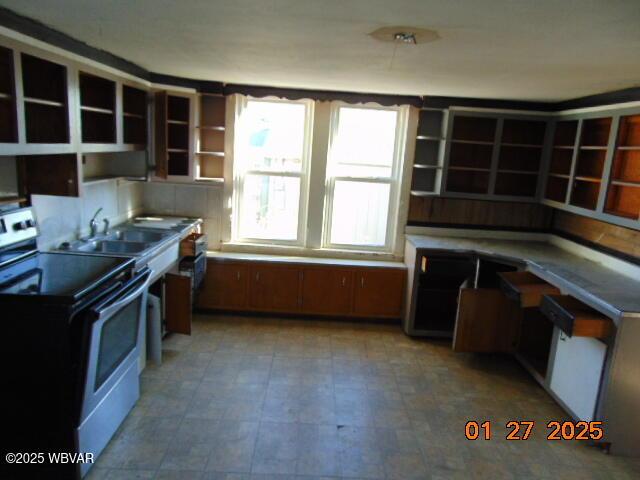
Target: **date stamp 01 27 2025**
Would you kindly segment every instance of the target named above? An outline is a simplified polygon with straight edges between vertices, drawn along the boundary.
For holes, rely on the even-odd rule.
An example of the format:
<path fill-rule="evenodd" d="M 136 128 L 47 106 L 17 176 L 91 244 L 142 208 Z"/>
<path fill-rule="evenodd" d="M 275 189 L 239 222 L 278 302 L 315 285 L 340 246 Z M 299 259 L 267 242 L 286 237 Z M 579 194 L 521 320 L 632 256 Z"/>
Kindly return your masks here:
<path fill-rule="evenodd" d="M 589 440 L 596 441 L 600 440 L 604 437 L 603 422 L 599 421 L 588 422 L 584 421 L 573 422 L 569 421 L 549 421 L 546 426 L 548 430 L 546 433 L 546 439 L 551 441 L 570 440 Z M 506 423 L 506 440 L 528 440 L 531 436 L 535 426 L 535 422 L 522 420 L 518 421 L 513 420 Z M 465 437 L 469 440 L 491 440 L 492 436 L 492 425 L 490 421 L 485 421 L 481 423 L 477 421 L 468 421 L 465 425 Z"/>

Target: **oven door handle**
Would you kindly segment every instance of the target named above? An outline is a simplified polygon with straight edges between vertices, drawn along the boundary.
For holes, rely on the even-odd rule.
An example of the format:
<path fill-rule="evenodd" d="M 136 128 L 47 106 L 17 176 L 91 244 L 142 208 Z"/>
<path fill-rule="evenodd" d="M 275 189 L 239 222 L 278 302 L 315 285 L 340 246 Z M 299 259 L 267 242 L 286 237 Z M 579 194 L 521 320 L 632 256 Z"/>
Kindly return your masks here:
<path fill-rule="evenodd" d="M 97 307 L 93 310 L 97 319 L 110 316 L 124 306 L 129 303 L 143 292 L 147 287 L 151 274 L 151 270 L 147 269 L 131 281 L 112 297 L 102 304 Z M 123 293 L 129 291 L 132 287 L 140 282 L 140 285 L 128 293 L 123 297 L 119 296 Z"/>

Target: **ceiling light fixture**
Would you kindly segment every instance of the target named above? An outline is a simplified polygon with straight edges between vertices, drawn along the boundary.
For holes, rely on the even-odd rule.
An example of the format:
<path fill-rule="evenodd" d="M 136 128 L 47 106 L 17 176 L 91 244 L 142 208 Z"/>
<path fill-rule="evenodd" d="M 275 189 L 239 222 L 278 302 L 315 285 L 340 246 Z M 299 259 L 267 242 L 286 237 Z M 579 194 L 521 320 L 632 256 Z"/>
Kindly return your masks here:
<path fill-rule="evenodd" d="M 396 42 L 416 45 L 417 43 L 416 39 L 415 34 L 406 32 L 398 32 L 393 35 L 393 37 Z"/>

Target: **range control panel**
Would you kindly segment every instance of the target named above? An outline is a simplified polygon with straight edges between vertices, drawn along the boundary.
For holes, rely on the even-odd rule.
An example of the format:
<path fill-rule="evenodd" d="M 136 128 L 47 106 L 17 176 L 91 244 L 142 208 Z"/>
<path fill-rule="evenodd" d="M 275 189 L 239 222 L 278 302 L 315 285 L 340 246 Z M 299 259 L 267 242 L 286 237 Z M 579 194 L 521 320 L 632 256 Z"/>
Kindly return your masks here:
<path fill-rule="evenodd" d="M 7 246 L 37 237 L 38 233 L 37 225 L 33 210 L 30 208 L 24 208 L 0 214 L 0 248 Z"/>

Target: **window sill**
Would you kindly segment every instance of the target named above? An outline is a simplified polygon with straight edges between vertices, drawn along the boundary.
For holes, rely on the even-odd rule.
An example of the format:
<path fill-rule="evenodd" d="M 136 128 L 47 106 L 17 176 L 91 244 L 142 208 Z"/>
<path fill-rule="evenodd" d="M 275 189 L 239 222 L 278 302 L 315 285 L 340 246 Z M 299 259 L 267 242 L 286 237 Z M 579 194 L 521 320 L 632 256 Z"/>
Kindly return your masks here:
<path fill-rule="evenodd" d="M 316 258 L 330 258 L 352 260 L 371 260 L 395 262 L 402 261 L 403 257 L 399 257 L 389 252 L 358 250 L 351 250 L 320 248 L 309 248 L 294 246 L 263 244 L 258 244 L 238 242 L 224 242 L 221 247 L 220 252 L 254 254 L 258 254 L 305 257 Z"/>

